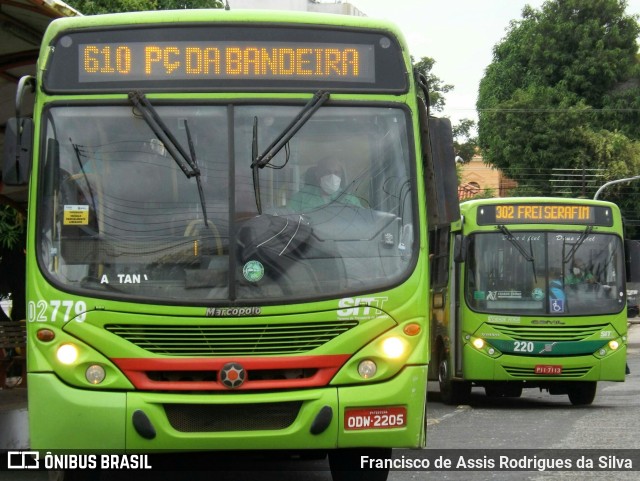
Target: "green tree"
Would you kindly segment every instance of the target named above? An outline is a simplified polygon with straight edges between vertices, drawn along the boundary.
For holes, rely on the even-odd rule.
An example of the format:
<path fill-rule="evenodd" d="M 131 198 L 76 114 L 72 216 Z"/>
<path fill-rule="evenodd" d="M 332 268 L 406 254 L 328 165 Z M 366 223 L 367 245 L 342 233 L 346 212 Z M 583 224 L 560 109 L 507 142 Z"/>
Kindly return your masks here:
<path fill-rule="evenodd" d="M 458 159 L 462 159 L 463 164 L 470 161 L 477 150 L 478 144 L 477 138 L 475 135 L 476 122 L 470 119 L 462 119 L 459 124 L 453 126 L 454 149 Z"/>
<path fill-rule="evenodd" d="M 184 9 L 215 8 L 223 8 L 225 3 L 221 0 L 68 0 L 66 3 L 85 15 L 90 15 L 112 13 L 157 10 Z"/>
<path fill-rule="evenodd" d="M 440 78 L 433 73 L 433 68 L 436 62 L 433 58 L 427 57 L 423 57 L 417 62 L 411 57 L 414 69 L 426 78 L 429 89 L 429 100 L 432 111 L 441 112 L 444 108 L 446 102 L 445 99 L 445 94 L 454 89 L 453 85 L 444 83 Z"/>
<path fill-rule="evenodd" d="M 435 74 L 433 73 L 433 69 L 436 62 L 433 58 L 427 57 L 423 57 L 416 63 L 413 57 L 411 59 L 415 70 L 426 78 L 429 89 L 429 98 L 431 110 L 435 112 L 442 112 L 446 103 L 445 95 L 455 88 L 452 84 L 447 84 Z M 453 126 L 454 147 L 457 156 L 468 162 L 474 155 L 477 145 L 477 139 L 474 135 L 475 125 L 475 121 L 468 119 L 462 119 L 459 124 Z"/>
<path fill-rule="evenodd" d="M 26 225 L 24 213 L 9 205 L 9 201 L 0 196 L 0 201 L 4 201 L 0 205 L 0 299 L 11 298 L 13 306 L 11 312 L 11 319 L 16 320 L 25 319 L 25 306 L 25 253 Z M 6 321 L 10 318 L 0 308 L 0 321 Z"/>
<path fill-rule="evenodd" d="M 601 169 L 603 177 L 600 183 L 625 175 L 640 174 L 639 142 L 640 138 L 640 69 L 637 40 L 640 30 L 636 17 L 625 14 L 626 0 L 548 0 L 538 11 L 528 6 L 523 9 L 521 20 L 511 22 L 504 40 L 494 47 L 493 59 L 481 81 L 477 106 L 479 114 L 479 144 L 486 162 L 499 168 L 519 183 L 518 194 L 558 195 L 550 176 L 552 169 L 569 169 L 579 173 L 589 169 Z M 594 185 L 585 193 L 578 185 L 568 191 L 568 196 L 593 195 L 599 185 Z M 624 198 L 612 198 L 624 208 L 635 210 L 635 204 Z"/>
<path fill-rule="evenodd" d="M 23 244 L 25 231 L 25 219 L 24 214 L 7 203 L 2 203 L 0 206 L 0 248 L 11 250 Z"/>

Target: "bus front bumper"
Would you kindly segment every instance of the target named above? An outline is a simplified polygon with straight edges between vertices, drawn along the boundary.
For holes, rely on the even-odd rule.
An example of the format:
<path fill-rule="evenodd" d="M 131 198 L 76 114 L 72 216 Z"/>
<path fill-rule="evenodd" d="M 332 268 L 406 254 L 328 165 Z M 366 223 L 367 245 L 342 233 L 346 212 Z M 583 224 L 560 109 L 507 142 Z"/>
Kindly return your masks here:
<path fill-rule="evenodd" d="M 30 373 L 28 377 L 30 440 L 32 450 L 111 450 L 149 452 L 160 451 L 233 450 L 294 450 L 357 447 L 422 447 L 425 442 L 424 425 L 427 366 L 408 366 L 392 379 L 377 384 L 276 392 L 187 393 L 119 392 L 77 389 L 62 382 L 52 373 Z M 386 408 L 379 411 L 388 415 L 381 428 L 351 422 L 351 428 L 346 428 L 345 411 L 349 408 L 371 412 L 371 408 Z M 398 428 L 400 413 L 405 413 L 406 419 Z"/>
<path fill-rule="evenodd" d="M 477 381 L 604 381 L 624 381 L 625 377 L 626 357 L 626 345 L 621 346 L 618 350 L 600 359 L 593 355 L 586 355 L 556 358 L 552 357 L 539 357 L 503 354 L 498 357 L 491 357 L 468 344 L 463 349 L 463 376 L 466 380 Z"/>

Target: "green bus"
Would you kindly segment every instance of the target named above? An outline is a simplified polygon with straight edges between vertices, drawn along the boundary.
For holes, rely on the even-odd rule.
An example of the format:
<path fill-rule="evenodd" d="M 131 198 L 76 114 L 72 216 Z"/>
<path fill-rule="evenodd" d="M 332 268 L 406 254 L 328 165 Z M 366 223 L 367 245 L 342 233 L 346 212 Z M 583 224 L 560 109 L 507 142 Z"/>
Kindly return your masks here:
<path fill-rule="evenodd" d="M 553 394 L 567 394 L 572 405 L 587 405 L 593 403 L 598 381 L 625 381 L 627 326 L 623 229 L 619 208 L 611 203 L 581 199 L 523 197 L 474 200 L 461 203 L 461 220 L 433 235 L 434 258 L 431 319 L 432 323 L 432 361 L 429 372 L 430 379 L 439 381 L 441 397 L 447 403 L 467 402 L 473 386 L 483 387 L 488 397 L 520 397 L 524 388 L 539 388 Z"/>
<path fill-rule="evenodd" d="M 28 381 L 30 438 L 33 449 L 160 451 L 243 450 L 316 450 L 327 453 L 336 480 L 345 467 L 360 466 L 360 455 L 389 456 L 395 447 L 419 447 L 425 444 L 425 406 L 428 360 L 429 228 L 450 223 L 459 216 L 450 121 L 430 116 L 425 78 L 414 72 L 404 40 L 393 25 L 375 19 L 315 14 L 213 10 L 183 10 L 69 18 L 52 21 L 44 37 L 35 78 L 22 78 L 17 93 L 19 114 L 7 124 L 4 182 L 29 184 L 28 279 Z M 34 116 L 23 115 L 22 97 L 34 91 Z"/>

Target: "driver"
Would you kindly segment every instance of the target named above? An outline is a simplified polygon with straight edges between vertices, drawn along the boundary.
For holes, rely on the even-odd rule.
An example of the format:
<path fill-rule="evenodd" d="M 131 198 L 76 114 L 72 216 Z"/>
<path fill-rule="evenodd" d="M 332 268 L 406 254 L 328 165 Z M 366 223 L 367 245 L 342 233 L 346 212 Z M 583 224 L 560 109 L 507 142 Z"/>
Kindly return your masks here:
<path fill-rule="evenodd" d="M 574 258 L 572 266 L 565 280 L 565 284 L 571 285 L 575 285 L 583 283 L 591 284 L 595 283 L 595 278 L 593 274 L 587 269 L 585 264 L 583 260 L 579 258 Z"/>
<path fill-rule="evenodd" d="M 299 212 L 312 210 L 335 202 L 336 203 L 361 207 L 362 206 L 357 197 L 347 193 L 343 190 L 346 183 L 345 169 L 337 159 L 328 159 L 319 162 L 307 170 L 304 177 L 304 183 L 300 190 L 294 194 L 290 200 L 289 208 Z"/>

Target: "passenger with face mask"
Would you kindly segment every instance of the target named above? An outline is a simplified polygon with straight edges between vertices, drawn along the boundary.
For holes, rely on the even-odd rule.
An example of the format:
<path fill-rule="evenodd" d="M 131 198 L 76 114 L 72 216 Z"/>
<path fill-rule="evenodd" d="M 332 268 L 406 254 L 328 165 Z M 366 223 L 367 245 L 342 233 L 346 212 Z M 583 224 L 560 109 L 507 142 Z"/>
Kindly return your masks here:
<path fill-rule="evenodd" d="M 289 202 L 289 207 L 293 210 L 299 212 L 309 211 L 334 203 L 361 207 L 361 204 L 357 197 L 344 192 L 346 182 L 344 169 L 340 162 L 334 159 L 328 159 L 320 162 L 315 166 L 309 168 L 304 177 L 304 184 L 298 192 L 293 195 Z"/>

